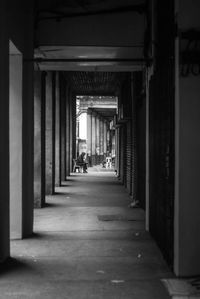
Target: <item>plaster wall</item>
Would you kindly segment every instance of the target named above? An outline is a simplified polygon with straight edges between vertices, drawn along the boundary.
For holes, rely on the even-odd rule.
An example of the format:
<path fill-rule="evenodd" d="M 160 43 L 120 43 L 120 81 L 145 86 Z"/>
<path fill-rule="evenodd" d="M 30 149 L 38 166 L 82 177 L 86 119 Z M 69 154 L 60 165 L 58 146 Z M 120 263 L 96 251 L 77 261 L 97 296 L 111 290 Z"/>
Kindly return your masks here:
<path fill-rule="evenodd" d="M 200 6 L 200 2 L 197 0 L 189 0 L 191 1 L 185 0 L 178 0 L 179 17 L 178 18 L 179 28 L 180 26 L 181 30 L 187 30 L 193 28 L 199 28 L 200 22 L 199 16 Z"/>

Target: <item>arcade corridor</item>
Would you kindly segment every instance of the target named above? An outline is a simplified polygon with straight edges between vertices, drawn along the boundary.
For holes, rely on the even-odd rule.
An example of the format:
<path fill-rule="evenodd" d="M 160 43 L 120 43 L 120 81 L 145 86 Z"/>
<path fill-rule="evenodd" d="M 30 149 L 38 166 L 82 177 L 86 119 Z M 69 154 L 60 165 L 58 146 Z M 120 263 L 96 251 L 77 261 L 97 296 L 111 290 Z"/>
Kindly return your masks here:
<path fill-rule="evenodd" d="M 200 299 L 200 280 L 193 283 L 193 279 L 200 278 L 200 199 L 200 140 L 199 136 L 200 126 L 200 0 L 36 0 L 0 0 L 0 209 L 0 295 L 1 299 L 42 298 L 122 298 L 152 298 L 163 299 L 168 295 L 160 279 L 167 278 L 164 282 L 172 296 L 181 295 L 186 284 L 188 288 L 186 296 L 194 295 Z M 89 173 L 84 175 L 74 171 L 82 166 L 84 171 L 89 166 Z M 79 160 L 80 152 L 84 158 L 88 161 Z"/>
<path fill-rule="evenodd" d="M 0 299 L 18 298 L 51 299 L 59 298 L 80 299 L 134 299 L 165 299 L 169 298 L 165 289 L 160 280 L 162 278 L 173 277 L 155 243 L 144 228 L 144 211 L 138 208 L 129 209 L 130 198 L 112 171 L 108 172 L 99 167 L 90 168 L 88 174 L 73 174 L 63 186 L 56 189 L 56 194 L 47 198 L 46 209 L 35 210 L 35 222 L 34 227 L 35 233 L 31 239 L 11 242 L 11 251 L 13 258 L 9 271 L 1 272 L 0 289 Z"/>

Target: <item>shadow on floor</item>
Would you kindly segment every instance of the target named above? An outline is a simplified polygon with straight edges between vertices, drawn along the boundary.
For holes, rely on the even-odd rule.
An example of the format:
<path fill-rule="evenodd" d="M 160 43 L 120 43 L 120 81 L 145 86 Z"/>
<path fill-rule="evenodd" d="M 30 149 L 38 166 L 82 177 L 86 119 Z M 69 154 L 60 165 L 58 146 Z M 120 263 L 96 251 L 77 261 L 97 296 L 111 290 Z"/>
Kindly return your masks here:
<path fill-rule="evenodd" d="M 31 235 L 25 239 L 42 239 L 46 236 L 45 235 L 44 233 L 37 233 L 33 232 L 32 235 Z"/>
<path fill-rule="evenodd" d="M 46 202 L 44 206 L 46 208 L 53 208 L 60 207 L 63 205 L 58 203 L 53 203 L 47 202 L 49 203 Z M 61 195 L 59 193 L 56 195 Z"/>
<path fill-rule="evenodd" d="M 4 263 L 0 264 L 0 276 L 2 276 L 6 274 L 7 273 L 17 272 L 18 274 L 21 271 L 28 270 L 32 270 L 32 266 L 31 268 L 30 264 L 25 263 L 25 262 L 15 258 L 7 258 L 7 259 Z"/>

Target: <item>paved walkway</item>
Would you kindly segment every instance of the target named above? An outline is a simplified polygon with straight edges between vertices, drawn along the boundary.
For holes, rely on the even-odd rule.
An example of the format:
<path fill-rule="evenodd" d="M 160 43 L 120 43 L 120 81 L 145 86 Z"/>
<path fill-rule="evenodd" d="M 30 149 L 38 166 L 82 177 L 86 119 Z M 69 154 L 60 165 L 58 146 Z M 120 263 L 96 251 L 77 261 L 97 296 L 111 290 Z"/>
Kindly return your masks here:
<path fill-rule="evenodd" d="M 59 299 L 63 298 L 74 299 L 165 299 L 169 298 L 160 280 L 162 278 L 172 277 L 157 247 L 149 235 L 144 230 L 144 212 L 138 208 L 133 209 L 127 208 L 130 200 L 124 188 L 112 172 L 101 172 L 97 168 L 92 170 L 87 174 L 73 174 L 63 187 L 57 188 L 57 195 L 47 197 L 47 205 L 45 209 L 35 210 L 35 234 L 32 238 L 20 241 L 12 241 L 12 255 L 14 259 L 11 261 L 7 270 L 0 273 L 0 298 L 5 299 L 9 298 L 20 299 L 26 298 Z"/>

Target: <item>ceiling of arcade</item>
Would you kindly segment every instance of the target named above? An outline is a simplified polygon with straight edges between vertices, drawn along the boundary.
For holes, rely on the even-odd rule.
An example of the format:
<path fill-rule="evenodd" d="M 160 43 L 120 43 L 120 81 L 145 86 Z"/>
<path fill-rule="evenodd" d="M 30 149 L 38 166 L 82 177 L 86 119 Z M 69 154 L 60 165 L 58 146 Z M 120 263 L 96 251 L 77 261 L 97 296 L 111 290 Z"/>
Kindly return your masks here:
<path fill-rule="evenodd" d="M 145 64 L 143 53 L 144 41 L 145 0 L 44 0 L 40 1 L 38 0 L 36 8 L 36 30 L 35 53 L 35 68 L 42 70 L 64 71 L 67 80 L 74 91 L 80 95 L 116 95 L 122 83 L 126 76 L 127 72 L 141 70 Z"/>
<path fill-rule="evenodd" d="M 144 0 L 44 0 L 42 1 L 37 1 L 37 11 L 39 19 L 43 18 L 54 17 L 60 18 L 74 16 L 78 14 L 96 14 L 113 13 L 124 10 L 125 11 L 132 11 L 130 10 L 142 12 L 144 8 Z"/>
<path fill-rule="evenodd" d="M 98 116 L 103 118 L 109 121 L 113 120 L 114 115 L 116 115 L 117 111 L 117 97 L 109 96 L 77 96 L 78 104 L 78 108 L 79 114 L 83 113 L 84 112 L 95 112 Z"/>
<path fill-rule="evenodd" d="M 144 46 L 145 17 L 146 7 L 143 0 L 45 0 L 37 2 L 36 10 L 35 59 L 40 69 L 47 70 L 91 71 L 108 71 L 117 72 L 132 71 L 140 69 L 145 63 L 143 50 Z"/>
<path fill-rule="evenodd" d="M 123 72 L 118 73 L 114 72 L 82 72 L 78 71 L 80 72 L 64 72 L 66 80 L 69 84 L 74 92 L 78 95 L 98 95 L 96 96 L 104 95 L 109 96 L 107 95 L 116 96 L 122 85 L 124 81 L 127 77 L 127 73 L 121 73 Z"/>

